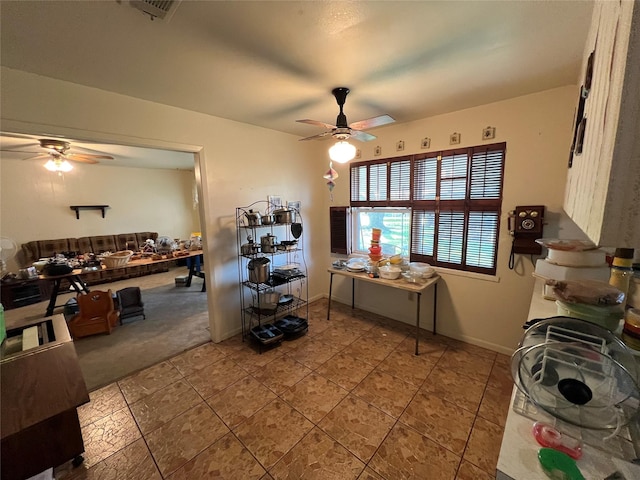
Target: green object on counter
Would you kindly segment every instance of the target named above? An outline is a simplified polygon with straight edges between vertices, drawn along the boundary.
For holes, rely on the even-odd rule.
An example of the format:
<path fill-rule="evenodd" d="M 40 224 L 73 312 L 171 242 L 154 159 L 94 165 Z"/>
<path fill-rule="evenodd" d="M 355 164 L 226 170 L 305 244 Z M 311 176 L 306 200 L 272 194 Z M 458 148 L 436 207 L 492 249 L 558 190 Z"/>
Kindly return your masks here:
<path fill-rule="evenodd" d="M 538 458 L 541 465 L 547 476 L 555 480 L 585 480 L 585 479 L 578 468 L 575 461 L 567 455 L 551 448 L 541 448 L 538 452 Z"/>

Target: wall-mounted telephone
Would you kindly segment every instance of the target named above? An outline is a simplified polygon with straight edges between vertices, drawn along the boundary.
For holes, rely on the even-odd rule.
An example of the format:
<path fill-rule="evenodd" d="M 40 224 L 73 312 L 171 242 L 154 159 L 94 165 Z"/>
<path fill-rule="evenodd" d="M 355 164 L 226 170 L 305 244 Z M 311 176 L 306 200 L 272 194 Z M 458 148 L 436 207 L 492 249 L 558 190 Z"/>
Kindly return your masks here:
<path fill-rule="evenodd" d="M 509 212 L 508 223 L 508 227 L 513 238 L 512 248 L 509 263 L 510 268 L 513 268 L 514 260 L 514 254 L 521 254 L 540 255 L 542 251 L 542 246 L 534 241 L 543 237 L 543 224 L 545 207 L 542 205 L 534 206 L 516 206 L 514 211 Z"/>

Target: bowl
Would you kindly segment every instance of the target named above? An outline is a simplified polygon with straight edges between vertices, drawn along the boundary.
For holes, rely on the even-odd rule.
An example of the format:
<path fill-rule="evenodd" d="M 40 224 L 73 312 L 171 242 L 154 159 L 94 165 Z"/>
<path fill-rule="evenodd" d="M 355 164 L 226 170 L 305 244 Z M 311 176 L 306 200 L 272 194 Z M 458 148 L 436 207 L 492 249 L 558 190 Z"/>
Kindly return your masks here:
<path fill-rule="evenodd" d="M 409 270 L 414 273 L 421 274 L 425 278 L 429 278 L 434 274 L 434 270 L 429 264 L 418 262 L 411 262 L 409 265 Z"/>
<path fill-rule="evenodd" d="M 381 278 L 393 280 L 399 278 L 402 271 L 400 267 L 395 266 L 391 265 L 383 266 L 378 268 L 379 275 Z"/>

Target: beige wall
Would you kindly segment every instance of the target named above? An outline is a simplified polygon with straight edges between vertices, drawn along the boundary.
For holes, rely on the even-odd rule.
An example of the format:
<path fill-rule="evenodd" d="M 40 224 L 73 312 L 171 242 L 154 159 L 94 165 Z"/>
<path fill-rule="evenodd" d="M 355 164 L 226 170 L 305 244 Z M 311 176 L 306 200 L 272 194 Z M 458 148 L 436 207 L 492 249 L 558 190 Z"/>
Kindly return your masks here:
<path fill-rule="evenodd" d="M 507 353 L 514 348 L 522 332 L 521 325 L 526 319 L 534 281 L 532 274 L 534 268 L 528 256 L 517 256 L 516 268 L 509 271 L 508 264 L 511 242 L 507 227 L 507 214 L 517 205 L 547 205 L 545 233 L 546 237 L 585 238 L 583 233 L 563 214 L 562 205 L 574 108 L 577 95 L 577 87 L 564 87 L 406 124 L 385 127 L 378 139 L 361 147 L 362 160 L 374 159 L 373 150 L 378 144 L 382 149 L 382 157 L 398 156 L 396 141 L 405 140 L 404 154 L 420 153 L 420 140 L 425 137 L 431 138 L 431 151 L 452 148 L 449 144 L 449 135 L 454 132 L 461 133 L 461 147 L 503 141 L 507 143 L 503 206 L 501 218 L 497 276 L 462 276 L 453 272 L 443 272 L 438 289 L 438 333 Z M 363 284 L 357 288 L 356 305 L 369 305 L 374 311 L 411 323 L 415 321 L 416 300 L 406 293 L 386 292 L 383 288 Z M 340 175 L 334 193 L 333 205 L 348 205 L 348 166 L 334 166 Z M 428 329 L 432 324 L 432 296 L 429 291 L 422 299 L 423 322 Z M 336 276 L 334 291 L 346 304 L 351 302 L 350 282 L 339 281 Z M 488 126 L 496 127 L 496 138 L 483 143 L 481 130 Z"/>
<path fill-rule="evenodd" d="M 206 247 L 206 265 L 212 337 L 216 342 L 227 337 L 240 329 L 235 208 L 278 194 L 285 200 L 301 200 L 304 223 L 303 243 L 309 274 L 309 287 L 311 299 L 327 294 L 329 280 L 326 268 L 332 259 L 329 253 L 328 206 L 348 204 L 348 167 L 334 166 L 341 175 L 331 196 L 322 177 L 328 166 L 327 142 L 298 142 L 295 136 L 3 68 L 1 85 L 2 129 L 36 134 L 47 131 L 75 138 L 200 152 L 196 176 L 201 177 L 201 209 Z M 394 156 L 397 140 L 405 140 L 405 153 L 417 153 L 422 137 L 430 137 L 432 150 L 448 148 L 449 134 L 461 132 L 463 146 L 481 144 L 481 130 L 488 125 L 496 127 L 496 142 L 507 141 L 506 179 L 500 239 L 497 277 L 488 280 L 445 273 L 439 289 L 439 332 L 507 353 L 517 344 L 526 315 L 533 286 L 532 267 L 527 256 L 520 258 L 515 271 L 507 269 L 510 240 L 506 226 L 507 211 L 519 204 L 545 204 L 548 208 L 546 235 L 569 238 L 582 234 L 561 213 L 574 106 L 577 95 L 577 87 L 566 87 L 406 124 L 389 126 L 374 131 L 379 137 L 377 141 L 359 145 L 363 159 L 373 159 L 373 148 L 380 144 L 384 156 Z M 360 305 L 412 324 L 416 299 L 374 287 L 359 288 L 356 302 Z M 350 288 L 337 282 L 334 292 L 342 301 L 350 303 Z M 431 300 L 427 294 L 423 300 L 424 326 L 429 328 Z"/>
<path fill-rule="evenodd" d="M 197 210 L 193 204 L 193 186 L 195 181 L 193 172 L 162 169 L 146 169 L 77 164 L 72 171 L 61 175 L 47 171 L 42 166 L 43 161 L 3 160 L 0 164 L 0 230 L 3 236 L 13 238 L 18 245 L 33 240 L 38 240 L 147 231 L 152 231 L 175 238 L 188 239 L 191 232 L 200 230 Z M 79 220 L 69 206 L 74 205 L 99 205 L 109 205 L 103 220 L 100 210 L 82 210 Z M 15 272 L 16 265 L 10 262 L 8 268 Z"/>
<path fill-rule="evenodd" d="M 200 215 L 205 243 L 205 261 L 208 286 L 208 299 L 212 339 L 218 341 L 240 331 L 237 253 L 235 223 L 235 208 L 278 194 L 282 199 L 301 201 L 305 232 L 303 239 L 310 273 L 309 287 L 311 296 L 321 296 L 324 282 L 316 281 L 318 268 L 309 252 L 313 251 L 314 238 L 309 232 L 321 232 L 325 227 L 326 219 L 313 208 L 321 203 L 323 164 L 320 154 L 320 143 L 298 142 L 298 137 L 253 126 L 77 85 L 2 67 L 0 73 L 1 128 L 6 131 L 40 134 L 63 135 L 77 139 L 196 152 L 199 159 L 195 174 L 200 180 Z"/>

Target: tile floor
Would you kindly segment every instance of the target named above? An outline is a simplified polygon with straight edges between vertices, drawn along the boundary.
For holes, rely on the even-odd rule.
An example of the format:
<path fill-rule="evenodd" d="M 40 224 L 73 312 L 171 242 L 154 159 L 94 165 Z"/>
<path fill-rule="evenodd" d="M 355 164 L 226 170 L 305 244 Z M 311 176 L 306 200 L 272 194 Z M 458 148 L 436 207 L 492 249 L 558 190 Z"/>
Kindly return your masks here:
<path fill-rule="evenodd" d="M 238 336 L 218 344 L 207 343 L 91 393 L 91 401 L 79 409 L 86 451 L 84 464 L 74 470 L 69 463 L 56 468 L 56 479 L 269 479 L 358 479 L 365 480 L 428 479 L 488 480 L 493 479 L 512 387 L 507 356 L 427 332 L 422 333 L 419 356 L 414 356 L 415 336 L 411 326 L 333 302 L 331 320 L 326 322 L 326 301 L 318 301 L 310 305 L 308 334 L 261 353 Z"/>

